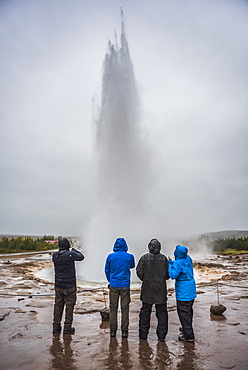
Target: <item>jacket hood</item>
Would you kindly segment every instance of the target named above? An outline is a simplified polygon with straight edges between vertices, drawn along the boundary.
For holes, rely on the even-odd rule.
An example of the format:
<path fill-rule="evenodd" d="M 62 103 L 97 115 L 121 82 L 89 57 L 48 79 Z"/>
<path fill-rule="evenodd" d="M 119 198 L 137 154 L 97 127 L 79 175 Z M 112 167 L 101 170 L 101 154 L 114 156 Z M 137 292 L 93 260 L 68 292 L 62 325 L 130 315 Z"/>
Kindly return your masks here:
<path fill-rule="evenodd" d="M 177 245 L 175 250 L 174 253 L 175 259 L 184 258 L 188 257 L 187 256 L 188 250 L 185 246 Z"/>
<path fill-rule="evenodd" d="M 127 251 L 128 249 L 127 243 L 126 242 L 124 238 L 117 238 L 114 245 L 113 250 L 114 252 L 119 251 Z"/>
<path fill-rule="evenodd" d="M 149 242 L 148 247 L 148 249 L 150 253 L 156 254 L 160 253 L 161 248 L 161 244 L 157 239 L 153 239 Z"/>
<path fill-rule="evenodd" d="M 67 240 L 69 239 L 63 238 L 61 239 L 60 239 L 58 243 L 59 249 L 60 250 L 69 250 L 70 246 L 70 242 Z"/>

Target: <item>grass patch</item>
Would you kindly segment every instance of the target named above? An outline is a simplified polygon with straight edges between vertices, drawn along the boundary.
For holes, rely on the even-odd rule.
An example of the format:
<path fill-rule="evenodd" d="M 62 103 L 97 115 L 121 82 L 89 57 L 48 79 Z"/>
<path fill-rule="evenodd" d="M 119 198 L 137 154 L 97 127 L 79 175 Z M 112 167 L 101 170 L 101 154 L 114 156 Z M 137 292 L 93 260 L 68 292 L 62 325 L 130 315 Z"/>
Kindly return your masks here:
<path fill-rule="evenodd" d="M 227 249 L 223 250 L 215 254 L 224 255 L 235 255 L 244 254 L 248 254 L 248 251 L 246 250 L 242 250 L 230 249 Z"/>

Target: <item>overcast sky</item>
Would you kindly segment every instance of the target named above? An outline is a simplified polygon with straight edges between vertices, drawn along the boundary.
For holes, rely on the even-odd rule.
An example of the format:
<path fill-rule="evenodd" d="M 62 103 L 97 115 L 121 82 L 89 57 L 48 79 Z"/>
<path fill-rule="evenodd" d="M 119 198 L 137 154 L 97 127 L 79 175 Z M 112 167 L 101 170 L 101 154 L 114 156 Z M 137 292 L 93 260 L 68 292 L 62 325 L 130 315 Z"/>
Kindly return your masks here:
<path fill-rule="evenodd" d="M 143 125 L 157 171 L 157 186 L 154 195 L 154 202 L 165 236 L 188 235 L 230 229 L 248 229 L 248 21 L 248 2 L 241 0 L 146 0 L 142 1 L 124 0 L 0 0 L 0 78 L 1 84 L 0 117 L 1 130 L 0 135 L 1 210 L 0 233 L 34 235 L 81 235 L 88 220 L 94 197 L 95 168 L 94 159 L 94 129 L 92 119 L 92 97 L 100 103 L 101 91 L 102 64 L 107 47 L 108 39 L 114 40 L 114 30 L 120 35 L 120 6 L 124 9 L 126 33 L 142 104 Z"/>

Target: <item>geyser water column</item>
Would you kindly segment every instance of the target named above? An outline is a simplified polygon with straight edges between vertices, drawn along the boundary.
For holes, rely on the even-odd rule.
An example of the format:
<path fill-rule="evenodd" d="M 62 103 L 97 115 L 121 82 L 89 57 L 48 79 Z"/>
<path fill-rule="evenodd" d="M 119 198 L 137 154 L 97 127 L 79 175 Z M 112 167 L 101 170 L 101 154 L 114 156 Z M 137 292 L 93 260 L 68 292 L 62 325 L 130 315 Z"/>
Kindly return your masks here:
<path fill-rule="evenodd" d="M 122 24 L 121 43 L 118 47 L 117 36 L 115 36 L 115 44 L 109 42 L 103 65 L 102 91 L 101 104 L 98 117 L 95 121 L 96 129 L 97 177 L 97 188 L 96 201 L 84 240 L 85 262 L 81 273 L 87 280 L 94 281 L 105 279 L 103 271 L 106 257 L 112 250 L 114 241 L 118 237 L 124 237 L 128 243 L 130 252 L 135 254 L 136 258 L 145 252 L 148 239 L 154 236 L 149 234 L 147 218 L 148 212 L 148 198 L 151 188 L 152 173 L 150 163 L 150 154 L 142 133 L 140 122 L 140 105 L 133 67 L 124 28 L 123 13 L 122 15 Z"/>

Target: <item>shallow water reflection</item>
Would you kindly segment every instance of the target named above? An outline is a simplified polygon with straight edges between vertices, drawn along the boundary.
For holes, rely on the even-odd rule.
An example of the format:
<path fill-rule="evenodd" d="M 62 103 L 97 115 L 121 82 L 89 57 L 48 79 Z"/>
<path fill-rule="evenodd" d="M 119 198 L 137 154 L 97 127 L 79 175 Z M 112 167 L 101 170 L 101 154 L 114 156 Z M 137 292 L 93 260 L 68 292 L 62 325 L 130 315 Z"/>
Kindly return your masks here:
<path fill-rule="evenodd" d="M 180 349 L 179 357 L 179 361 L 177 365 L 177 369 L 184 370 L 191 370 L 193 369 L 197 370 L 204 369 L 198 362 L 198 357 L 195 348 L 195 344 L 193 343 L 185 343 L 187 342 L 183 343 Z"/>
<path fill-rule="evenodd" d="M 143 369 L 149 369 L 153 368 L 153 359 L 154 355 L 153 350 L 150 346 L 148 342 L 148 341 L 140 339 L 139 348 L 139 358 L 140 364 Z"/>
<path fill-rule="evenodd" d="M 166 368 L 167 366 L 172 365 L 173 361 L 173 359 L 171 354 L 169 351 L 167 344 L 164 342 L 160 342 L 158 341 L 156 349 L 155 368 L 161 370 Z"/>
<path fill-rule="evenodd" d="M 169 352 L 167 344 L 164 342 L 160 342 L 158 341 L 156 346 L 156 350 L 153 350 L 149 344 L 148 341 L 142 340 L 140 340 L 139 345 L 139 359 L 140 365 L 142 369 L 164 369 L 172 365 L 173 361 L 171 353 Z"/>
<path fill-rule="evenodd" d="M 210 314 L 210 320 L 213 321 L 222 321 L 226 320 L 225 314 L 224 316 L 223 314 L 221 315 Z"/>
<path fill-rule="evenodd" d="M 133 367 L 131 359 L 131 355 L 129 349 L 128 339 L 127 338 L 123 338 L 121 343 L 119 345 L 116 338 L 110 338 L 109 348 L 108 359 L 107 357 L 106 368 L 109 369 L 130 369 Z"/>
<path fill-rule="evenodd" d="M 52 344 L 50 347 L 50 354 L 53 356 L 51 361 L 53 370 L 54 369 L 65 370 L 77 370 L 77 366 L 75 364 L 74 354 L 72 349 L 71 346 L 72 336 L 70 335 L 66 335 L 61 338 L 60 339 L 60 334 L 55 334 L 52 340 Z"/>

